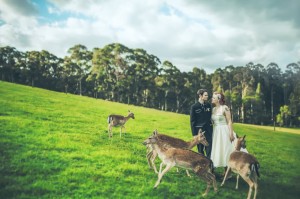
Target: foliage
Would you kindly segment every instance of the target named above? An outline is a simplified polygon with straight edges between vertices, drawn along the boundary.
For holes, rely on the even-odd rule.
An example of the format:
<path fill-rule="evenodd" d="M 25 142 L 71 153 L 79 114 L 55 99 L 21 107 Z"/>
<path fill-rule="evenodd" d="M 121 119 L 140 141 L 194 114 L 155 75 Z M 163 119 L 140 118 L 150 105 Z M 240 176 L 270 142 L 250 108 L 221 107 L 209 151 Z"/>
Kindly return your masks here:
<path fill-rule="evenodd" d="M 0 76 L 2 80 L 34 86 L 62 92 L 94 97 L 117 102 L 188 114 L 190 110 L 191 105 L 197 101 L 197 89 L 206 88 L 211 95 L 215 91 L 223 92 L 226 97 L 227 105 L 231 109 L 233 120 L 244 123 L 273 125 L 282 105 L 290 106 L 291 116 L 288 123 L 282 125 L 295 126 L 300 126 L 299 116 L 300 112 L 300 63 L 291 63 L 286 66 L 286 71 L 282 72 L 279 66 L 273 62 L 265 66 L 258 63 L 249 62 L 244 66 L 228 66 L 216 69 L 212 74 L 207 74 L 204 69 L 194 67 L 191 72 L 182 72 L 173 63 L 168 60 L 161 61 L 157 56 L 150 54 L 144 49 L 132 49 L 119 43 L 113 43 L 100 48 L 94 48 L 92 52 L 79 43 L 68 50 L 68 55 L 61 59 L 44 50 L 40 51 L 30 51 L 23 53 L 12 47 L 0 47 Z"/>
<path fill-rule="evenodd" d="M 289 106 L 285 105 L 281 107 L 280 108 L 280 115 L 279 113 L 276 117 L 276 121 L 281 125 L 279 126 L 284 126 L 284 123 L 286 127 L 287 125 L 287 124 L 290 119 L 291 115 L 291 111 L 289 110 Z"/>

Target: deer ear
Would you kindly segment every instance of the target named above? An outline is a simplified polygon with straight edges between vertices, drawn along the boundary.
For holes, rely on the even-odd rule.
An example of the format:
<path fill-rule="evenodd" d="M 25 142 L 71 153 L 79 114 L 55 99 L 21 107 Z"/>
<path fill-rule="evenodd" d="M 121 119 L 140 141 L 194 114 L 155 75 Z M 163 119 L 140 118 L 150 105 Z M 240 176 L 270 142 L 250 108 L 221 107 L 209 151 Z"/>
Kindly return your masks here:
<path fill-rule="evenodd" d="M 203 136 L 205 133 L 205 131 L 203 131 L 202 134 Z"/>
<path fill-rule="evenodd" d="M 245 136 L 244 134 L 243 139 L 245 139 L 246 135 Z"/>
<path fill-rule="evenodd" d="M 158 133 L 157 129 L 155 129 L 155 132 L 154 130 L 153 135 L 155 135 L 155 137 Z"/>

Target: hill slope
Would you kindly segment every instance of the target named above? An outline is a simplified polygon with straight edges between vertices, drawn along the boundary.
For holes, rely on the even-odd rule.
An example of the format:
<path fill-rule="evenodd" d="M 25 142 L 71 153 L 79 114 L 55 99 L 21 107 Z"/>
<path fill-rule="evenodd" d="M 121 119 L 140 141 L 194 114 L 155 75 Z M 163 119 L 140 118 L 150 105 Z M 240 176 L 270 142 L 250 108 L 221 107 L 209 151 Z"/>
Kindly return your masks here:
<path fill-rule="evenodd" d="M 180 170 L 178 174 L 174 168 L 166 174 L 157 190 L 152 190 L 157 177 L 148 167 L 145 147 L 140 143 L 156 129 L 160 132 L 187 140 L 191 138 L 189 123 L 189 116 L 111 102 L 85 97 L 66 94 L 4 82 L 0 82 L 0 177 L 0 198 L 198 198 L 207 185 L 194 175 L 191 179 L 185 175 L 185 171 Z M 252 125 L 235 124 L 234 128 L 237 133 L 247 135 L 248 150 L 256 155 L 261 164 L 258 198 L 298 198 L 300 189 L 299 148 L 300 135 L 286 132 L 276 132 L 266 129 L 260 129 Z M 125 137 L 119 138 L 119 128 L 113 128 L 114 135 L 113 139 L 108 139 L 107 128 L 107 116 L 112 113 L 126 115 L 129 108 L 135 114 L 136 120 L 129 120 L 126 126 L 126 132 Z M 246 198 L 248 190 L 247 184 L 241 180 L 239 191 L 235 191 L 235 179 L 231 179 L 224 187 L 219 187 L 219 192 L 215 193 L 211 190 L 207 198 Z M 222 168 L 216 170 L 218 185 L 220 185 Z M 160 162 L 157 160 L 157 168 Z"/>

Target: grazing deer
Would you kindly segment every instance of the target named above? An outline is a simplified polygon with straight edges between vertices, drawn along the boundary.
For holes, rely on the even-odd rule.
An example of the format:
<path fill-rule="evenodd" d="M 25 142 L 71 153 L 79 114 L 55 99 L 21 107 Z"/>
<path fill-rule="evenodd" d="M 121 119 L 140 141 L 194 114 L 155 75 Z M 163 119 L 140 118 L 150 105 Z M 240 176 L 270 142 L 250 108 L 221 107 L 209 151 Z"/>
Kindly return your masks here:
<path fill-rule="evenodd" d="M 193 137 L 193 139 L 187 142 L 178 138 L 177 138 L 162 134 L 159 134 L 156 129 L 158 139 L 164 143 L 164 147 L 173 148 L 191 149 L 195 146 L 200 143 L 206 146 L 208 146 L 208 143 L 204 135 L 205 132 L 202 133 L 201 129 L 199 129 L 198 135 Z M 148 145 L 147 146 L 147 155 L 146 155 L 149 167 L 153 169 L 154 169 L 155 173 L 158 173 L 154 162 L 157 156 L 157 153 L 150 144 Z M 187 169 L 186 171 L 187 175 L 190 177 L 191 177 Z"/>
<path fill-rule="evenodd" d="M 121 126 L 120 133 L 120 138 L 121 136 L 123 127 L 126 131 L 124 124 L 125 126 L 125 124 L 130 118 L 135 119 L 134 115 L 135 114 L 129 111 L 129 114 L 127 116 L 117 115 L 109 115 L 107 120 L 108 122 L 108 129 L 109 137 L 112 137 L 112 127 L 119 126 Z"/>
<path fill-rule="evenodd" d="M 214 190 L 217 191 L 217 186 L 215 176 L 212 172 L 213 164 L 211 160 L 203 155 L 187 149 L 175 148 L 169 148 L 164 146 L 164 142 L 159 139 L 157 135 L 157 131 L 154 131 L 152 136 L 145 140 L 144 145 L 151 144 L 155 151 L 157 152 L 158 156 L 162 161 L 160 165 L 160 171 L 159 169 L 158 179 L 154 186 L 155 189 L 159 185 L 164 174 L 166 174 L 173 166 L 180 167 L 186 169 L 193 170 L 196 174 L 196 175 L 202 179 L 207 183 L 207 187 L 205 193 L 201 196 L 205 196 L 207 195 L 212 184 L 213 184 Z M 162 170 L 163 165 L 167 166 Z"/>
<path fill-rule="evenodd" d="M 254 188 L 254 199 L 256 198 L 258 184 L 257 183 L 257 177 L 259 177 L 259 163 L 256 158 L 252 155 L 248 153 L 240 151 L 241 148 L 245 148 L 246 146 L 245 142 L 246 144 L 245 136 L 237 138 L 237 143 L 236 141 L 235 151 L 232 152 L 229 159 L 228 163 L 228 167 L 225 176 L 221 185 L 222 186 L 224 185 L 225 181 L 230 170 L 231 170 L 235 173 L 237 173 L 236 189 L 238 189 L 238 184 L 239 176 L 240 176 L 247 182 L 249 186 L 249 190 L 247 199 L 250 199 L 252 192 L 253 186 Z"/>

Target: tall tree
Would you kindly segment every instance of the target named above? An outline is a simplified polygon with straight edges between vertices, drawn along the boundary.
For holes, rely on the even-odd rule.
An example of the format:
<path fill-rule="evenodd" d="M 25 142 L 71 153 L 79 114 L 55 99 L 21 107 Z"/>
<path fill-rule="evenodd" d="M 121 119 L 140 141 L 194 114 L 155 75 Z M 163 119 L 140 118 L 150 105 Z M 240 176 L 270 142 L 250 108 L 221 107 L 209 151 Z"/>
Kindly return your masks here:
<path fill-rule="evenodd" d="M 84 77 L 85 79 L 87 75 L 90 71 L 92 64 L 92 52 L 88 50 L 86 46 L 79 44 L 77 44 L 69 49 L 68 52 L 71 55 L 68 57 L 72 63 L 77 65 L 78 66 L 77 73 L 79 88 L 79 94 L 82 95 L 82 82 Z"/>
<path fill-rule="evenodd" d="M 15 79 L 14 79 L 16 72 L 20 69 L 20 65 L 19 65 L 23 56 L 23 54 L 16 49 L 16 48 L 8 46 L 4 47 L 0 47 L 0 70 L 1 78 L 2 80 L 6 80 L 11 82 L 15 82 Z"/>

